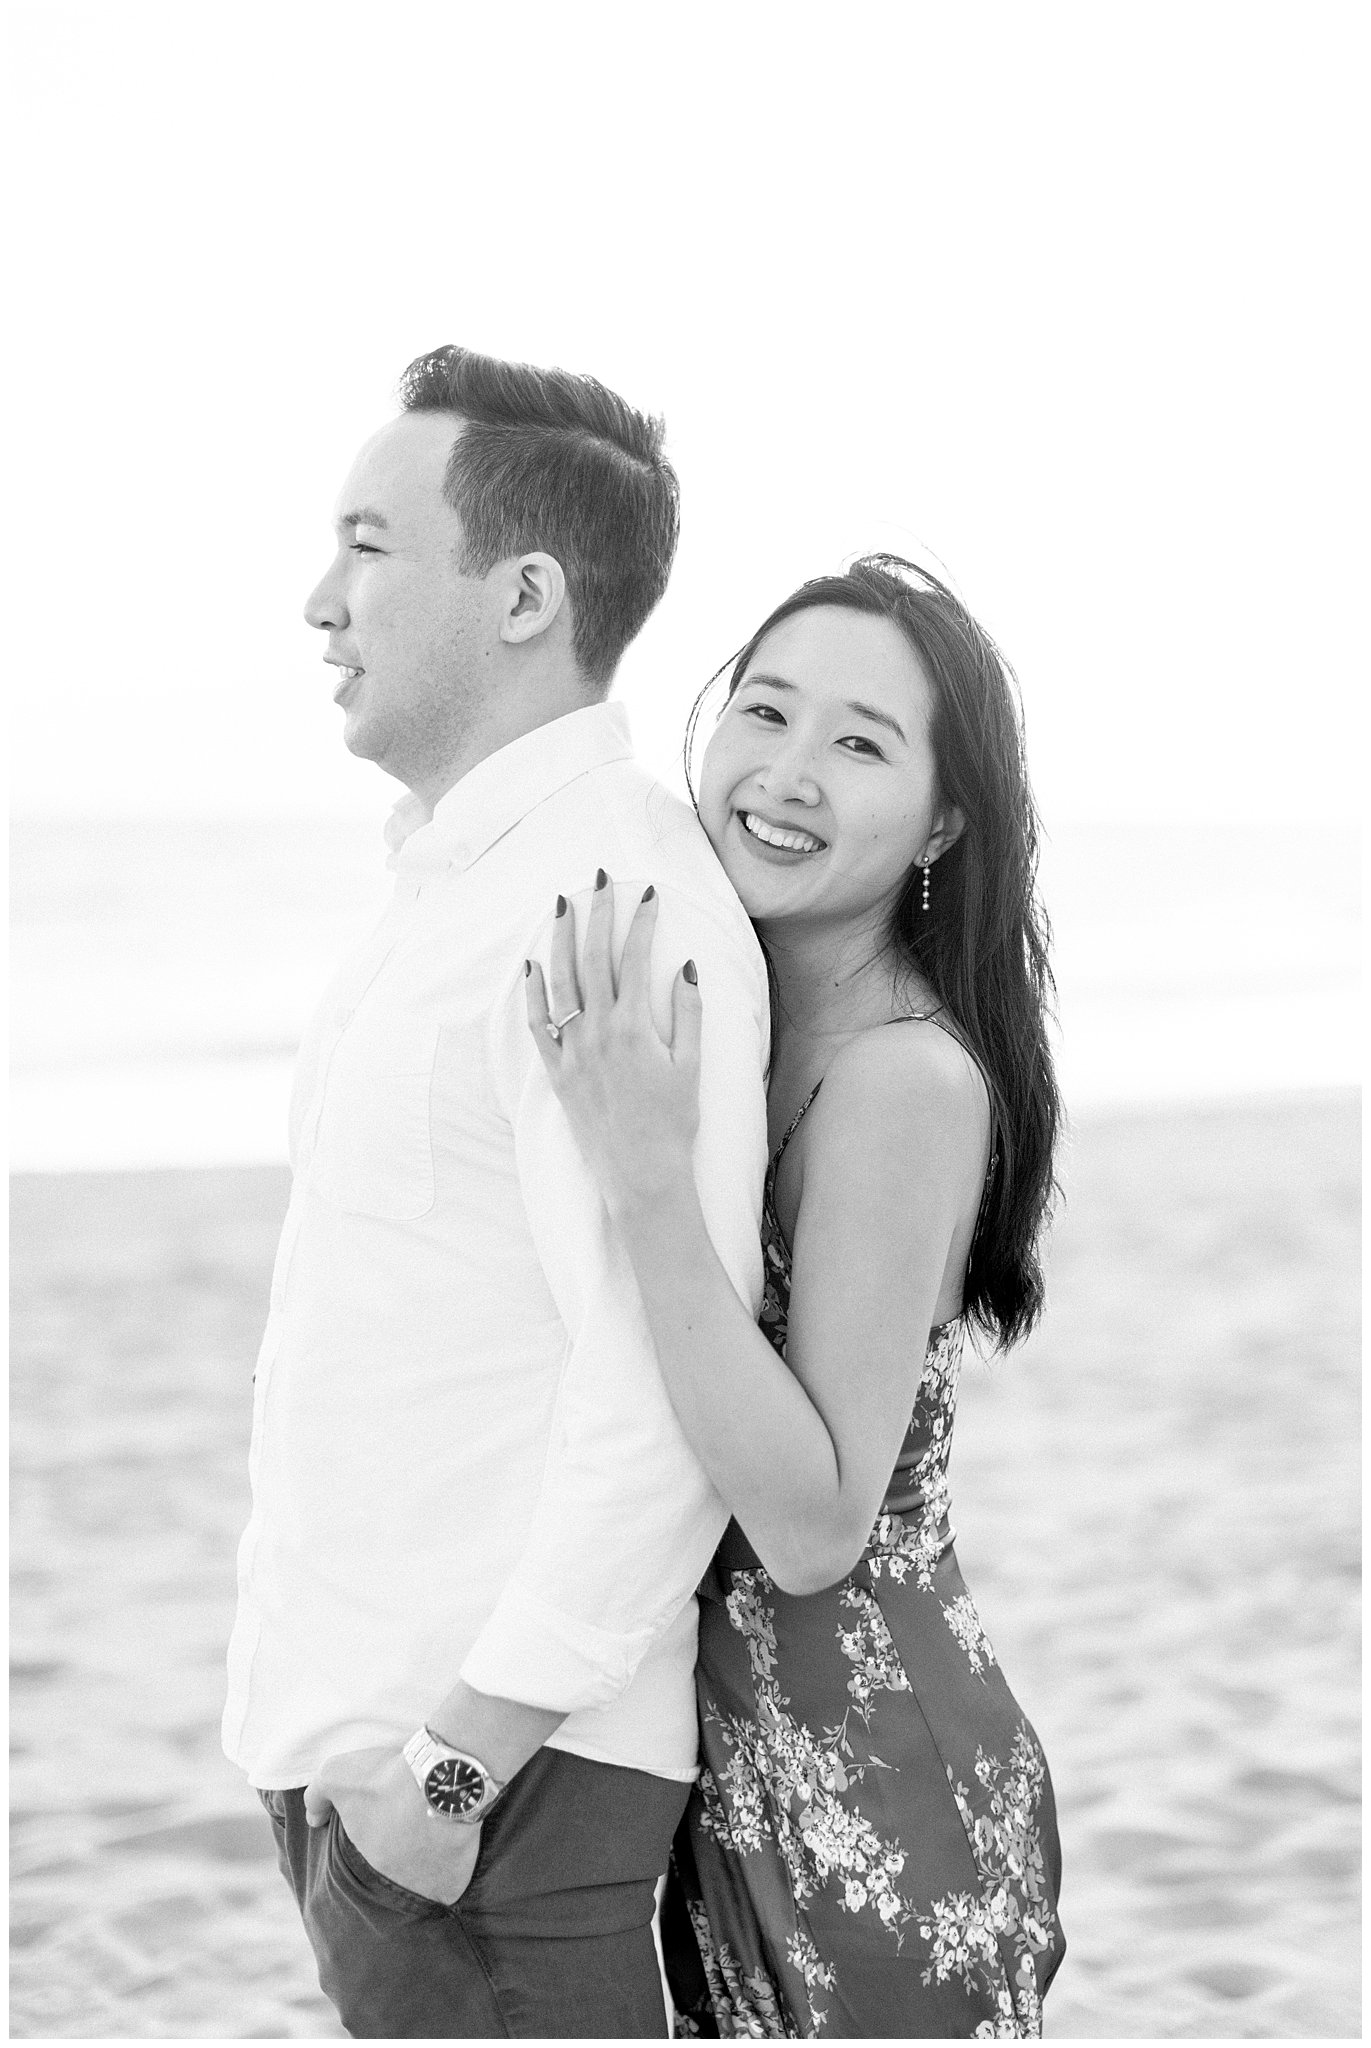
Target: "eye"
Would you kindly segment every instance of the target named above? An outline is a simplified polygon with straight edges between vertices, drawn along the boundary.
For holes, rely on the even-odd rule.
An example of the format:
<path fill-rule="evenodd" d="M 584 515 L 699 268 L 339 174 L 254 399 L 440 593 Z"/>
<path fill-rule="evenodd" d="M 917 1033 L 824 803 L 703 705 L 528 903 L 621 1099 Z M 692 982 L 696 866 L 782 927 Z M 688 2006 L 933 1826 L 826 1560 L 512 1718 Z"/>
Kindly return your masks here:
<path fill-rule="evenodd" d="M 882 748 L 873 741 L 863 736 L 852 735 L 844 738 L 839 744 L 865 756 L 885 761 L 886 756 Z"/>
<path fill-rule="evenodd" d="M 754 717 L 763 722 L 783 725 L 785 721 L 783 716 L 775 706 L 762 702 L 755 702 L 741 708 L 743 715 Z"/>
<path fill-rule="evenodd" d="M 372 545 L 358 542 L 351 543 L 348 551 L 359 554 L 378 554 L 383 552 Z"/>

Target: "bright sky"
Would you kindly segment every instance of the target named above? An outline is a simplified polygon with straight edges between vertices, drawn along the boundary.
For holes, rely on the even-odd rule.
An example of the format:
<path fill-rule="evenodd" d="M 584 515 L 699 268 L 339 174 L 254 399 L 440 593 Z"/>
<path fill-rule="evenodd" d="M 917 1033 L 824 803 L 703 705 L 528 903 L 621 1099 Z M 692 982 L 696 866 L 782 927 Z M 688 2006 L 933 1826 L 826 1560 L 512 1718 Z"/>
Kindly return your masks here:
<path fill-rule="evenodd" d="M 875 544 L 940 560 L 1021 673 L 1035 780 L 1048 818 L 1269 818 L 1274 848 L 1302 815 L 1349 815 L 1366 775 L 1351 724 L 1366 686 L 1350 611 L 1366 553 L 1359 432 L 1369 340 L 1360 313 L 1364 9 L 1255 0 L 958 6 L 883 0 L 849 11 L 714 0 L 676 6 L 399 0 L 72 5 L 12 8 L 21 194 L 18 479 L 9 509 L 16 808 L 22 812 L 384 811 L 396 787 L 343 752 L 320 646 L 299 608 L 328 557 L 331 501 L 359 441 L 391 412 L 395 380 L 411 356 L 447 340 L 594 373 L 665 418 L 684 491 L 684 537 L 672 588 L 621 673 L 642 751 L 669 766 L 695 690 L 791 585 Z"/>

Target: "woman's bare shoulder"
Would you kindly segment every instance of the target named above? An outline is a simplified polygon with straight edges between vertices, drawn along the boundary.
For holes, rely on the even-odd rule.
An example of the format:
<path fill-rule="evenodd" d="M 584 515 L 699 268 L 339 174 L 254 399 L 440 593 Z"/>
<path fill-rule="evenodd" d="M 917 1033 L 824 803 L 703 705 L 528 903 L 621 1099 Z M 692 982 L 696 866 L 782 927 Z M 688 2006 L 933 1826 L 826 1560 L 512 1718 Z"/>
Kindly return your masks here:
<path fill-rule="evenodd" d="M 830 1062 L 815 1106 L 813 1138 L 819 1144 L 884 1143 L 893 1140 L 902 1147 L 907 1140 L 980 1143 L 986 1133 L 989 1105 L 984 1078 L 968 1051 L 950 1032 L 929 1021 L 912 1019 L 865 1030 L 848 1041 Z"/>

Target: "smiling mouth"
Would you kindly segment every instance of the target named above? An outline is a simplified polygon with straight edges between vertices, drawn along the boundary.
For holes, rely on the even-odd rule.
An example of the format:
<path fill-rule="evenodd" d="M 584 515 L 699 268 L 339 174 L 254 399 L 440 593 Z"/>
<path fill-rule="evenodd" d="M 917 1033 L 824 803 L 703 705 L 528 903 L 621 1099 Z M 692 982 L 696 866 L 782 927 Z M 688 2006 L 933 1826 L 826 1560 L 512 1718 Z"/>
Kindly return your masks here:
<path fill-rule="evenodd" d="M 744 830 L 753 838 L 768 846 L 779 850 L 801 854 L 815 853 L 826 849 L 827 843 L 813 835 L 772 825 L 754 814 L 740 810 L 737 815 Z"/>
<path fill-rule="evenodd" d="M 361 668 L 350 667 L 339 664 L 338 668 L 340 683 L 350 683 L 366 672 Z"/>

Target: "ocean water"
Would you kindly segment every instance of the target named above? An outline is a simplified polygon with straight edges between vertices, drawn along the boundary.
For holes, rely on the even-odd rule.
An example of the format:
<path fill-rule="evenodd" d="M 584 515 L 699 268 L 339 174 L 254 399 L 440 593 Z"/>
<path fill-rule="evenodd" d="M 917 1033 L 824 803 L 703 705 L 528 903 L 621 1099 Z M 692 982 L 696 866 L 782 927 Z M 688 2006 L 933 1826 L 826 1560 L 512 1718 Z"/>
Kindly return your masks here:
<path fill-rule="evenodd" d="M 379 917 L 390 890 L 379 823 L 331 820 L 18 820 L 12 831 L 12 1166 L 40 1171 L 281 1161 L 293 1052 L 314 1004 L 349 943 Z M 1262 827 L 1062 825 L 1045 848 L 1042 882 L 1055 929 L 1059 1004 L 1059 1063 L 1069 1108 L 1079 1110 L 1343 1086 L 1358 1079 L 1359 851 L 1354 833 L 1320 829 L 1291 849 Z"/>

